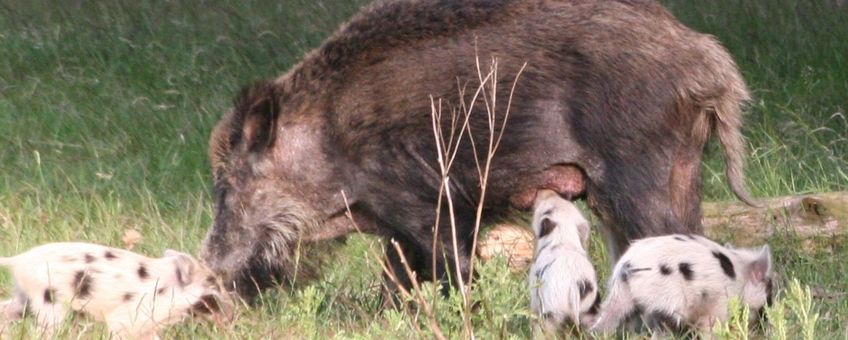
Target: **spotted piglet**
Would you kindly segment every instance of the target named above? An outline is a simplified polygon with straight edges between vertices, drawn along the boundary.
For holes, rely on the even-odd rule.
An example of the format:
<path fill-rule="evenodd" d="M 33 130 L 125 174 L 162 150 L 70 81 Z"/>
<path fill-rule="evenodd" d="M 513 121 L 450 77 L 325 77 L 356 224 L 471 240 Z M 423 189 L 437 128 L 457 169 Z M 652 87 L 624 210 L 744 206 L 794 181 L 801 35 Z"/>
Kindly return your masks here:
<path fill-rule="evenodd" d="M 633 243 L 615 266 L 609 285 L 609 295 L 602 305 L 599 318 L 593 329 L 603 331 L 610 331 L 632 314 L 639 314 L 650 329 L 657 331 L 679 331 L 692 328 L 708 332 L 716 320 L 728 320 L 728 299 L 737 298 L 752 311 L 751 316 L 753 322 L 772 299 L 772 261 L 768 245 L 755 249 L 733 249 L 727 248 L 701 236 L 689 235 L 669 235 L 638 240 Z"/>
<path fill-rule="evenodd" d="M 544 190 L 539 192 L 534 204 L 533 228 L 536 238 L 535 260 L 529 275 L 530 298 L 531 310 L 540 317 L 542 331 L 553 332 L 560 328 L 567 319 L 576 326 L 590 326 L 597 309 L 598 300 L 595 270 L 588 258 L 586 251 L 590 230 L 588 222 L 572 203 L 560 197 L 553 191 Z"/>
<path fill-rule="evenodd" d="M 0 259 L 0 265 L 10 268 L 16 286 L 11 299 L 0 304 L 0 317 L 7 321 L 19 319 L 29 312 L 34 315 L 47 336 L 51 335 L 71 310 L 85 313 L 98 321 L 105 321 L 111 333 L 118 338 L 158 338 L 157 333 L 164 326 L 178 322 L 191 314 L 199 314 L 216 318 L 227 315 L 231 306 L 229 300 L 219 287 L 211 271 L 189 255 L 171 250 L 166 251 L 164 257 L 157 259 L 146 257 L 129 251 L 86 243 L 53 243 L 39 246 L 17 256 Z"/>

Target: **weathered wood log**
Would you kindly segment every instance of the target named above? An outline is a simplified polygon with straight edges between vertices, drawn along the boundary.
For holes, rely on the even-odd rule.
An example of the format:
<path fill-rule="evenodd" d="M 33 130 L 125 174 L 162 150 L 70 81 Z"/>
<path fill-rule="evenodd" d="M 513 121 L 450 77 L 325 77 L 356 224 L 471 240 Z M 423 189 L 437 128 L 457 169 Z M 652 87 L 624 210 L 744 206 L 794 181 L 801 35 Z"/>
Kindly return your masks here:
<path fill-rule="evenodd" d="M 731 240 L 734 246 L 750 246 L 763 244 L 768 238 L 776 233 L 784 233 L 806 239 L 844 237 L 848 236 L 848 192 L 832 192 L 827 193 L 758 199 L 761 207 L 751 207 L 740 202 L 706 202 L 702 204 L 703 222 L 707 236 L 722 240 Z M 529 228 L 510 224 L 499 224 L 483 235 L 478 246 L 478 256 L 485 261 L 499 254 L 504 254 L 509 260 L 510 268 L 521 271 L 533 261 L 533 236 Z"/>
<path fill-rule="evenodd" d="M 787 233 L 802 238 L 831 237 L 848 235 L 848 192 L 833 192 L 817 194 L 789 196 L 757 200 L 763 207 L 757 208 L 734 202 L 703 203 L 702 208 L 705 231 L 708 236 L 733 240 L 734 245 L 745 246 L 763 243 L 769 237 L 778 232 Z"/>
<path fill-rule="evenodd" d="M 477 252 L 479 257 L 485 261 L 489 260 L 498 255 L 502 255 L 507 258 L 509 267 L 513 270 L 518 271 L 528 267 L 533 259 L 534 245 L 534 234 L 527 228 L 512 224 L 499 224 L 488 230 L 478 242 Z"/>

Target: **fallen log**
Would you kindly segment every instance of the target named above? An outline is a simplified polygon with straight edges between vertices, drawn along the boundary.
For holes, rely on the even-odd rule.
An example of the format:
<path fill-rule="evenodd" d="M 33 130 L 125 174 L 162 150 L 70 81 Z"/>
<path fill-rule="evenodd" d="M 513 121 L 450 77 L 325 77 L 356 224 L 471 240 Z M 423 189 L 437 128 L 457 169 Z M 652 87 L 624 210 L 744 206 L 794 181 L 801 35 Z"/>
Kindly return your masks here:
<path fill-rule="evenodd" d="M 706 202 L 702 204 L 703 222 L 706 236 L 716 239 L 731 241 L 734 246 L 750 246 L 763 244 L 772 236 L 777 233 L 793 235 L 806 240 L 825 238 L 830 239 L 848 236 L 848 191 L 757 199 L 761 207 L 752 207 L 740 202 Z M 499 224 L 483 235 L 478 246 L 478 255 L 484 262 L 500 254 L 506 256 L 512 270 L 523 270 L 533 261 L 533 236 L 528 227 L 511 224 Z"/>
<path fill-rule="evenodd" d="M 810 238 L 843 236 L 848 234 L 848 192 L 831 192 L 817 194 L 788 196 L 758 200 L 762 206 L 758 208 L 748 206 L 742 203 L 728 202 L 704 203 L 702 207 L 704 225 L 706 234 L 711 237 L 730 239 L 740 246 L 760 244 L 776 233 L 785 233 L 805 239 Z"/>
<path fill-rule="evenodd" d="M 477 254 L 483 261 L 487 261 L 499 255 L 505 256 L 508 262 L 509 268 L 516 270 L 522 270 L 530 265 L 533 259 L 534 245 L 534 236 L 530 229 L 513 224 L 498 224 L 488 230 L 478 242 Z"/>

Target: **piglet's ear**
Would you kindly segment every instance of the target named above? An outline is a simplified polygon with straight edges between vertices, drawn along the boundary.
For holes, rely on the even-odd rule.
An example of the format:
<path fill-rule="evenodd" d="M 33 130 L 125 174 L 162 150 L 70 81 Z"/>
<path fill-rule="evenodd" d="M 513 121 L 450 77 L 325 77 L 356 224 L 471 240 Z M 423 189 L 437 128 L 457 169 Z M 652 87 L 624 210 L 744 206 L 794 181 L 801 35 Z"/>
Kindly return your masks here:
<path fill-rule="evenodd" d="M 586 250 L 588 249 L 589 236 L 590 236 L 591 231 L 589 223 L 584 221 L 578 224 L 577 227 L 583 249 Z"/>
<path fill-rule="evenodd" d="M 165 252 L 165 257 L 172 259 L 174 267 L 176 279 L 180 286 L 184 286 L 190 283 L 195 269 L 195 262 L 192 257 L 184 253 L 168 249 Z"/>
<path fill-rule="evenodd" d="M 542 238 L 546 236 L 552 232 L 557 226 L 557 224 L 548 218 L 546 217 L 542 219 L 539 233 L 537 237 L 538 238 Z"/>
<path fill-rule="evenodd" d="M 766 278 L 770 276 L 772 271 L 772 261 L 770 249 L 768 245 L 764 245 L 759 252 L 759 253 L 751 264 L 749 268 L 750 272 L 750 280 L 755 283 L 763 282 Z"/>
<path fill-rule="evenodd" d="M 164 253 L 164 257 L 176 257 L 181 255 L 185 255 L 186 254 L 172 249 L 166 249 Z"/>

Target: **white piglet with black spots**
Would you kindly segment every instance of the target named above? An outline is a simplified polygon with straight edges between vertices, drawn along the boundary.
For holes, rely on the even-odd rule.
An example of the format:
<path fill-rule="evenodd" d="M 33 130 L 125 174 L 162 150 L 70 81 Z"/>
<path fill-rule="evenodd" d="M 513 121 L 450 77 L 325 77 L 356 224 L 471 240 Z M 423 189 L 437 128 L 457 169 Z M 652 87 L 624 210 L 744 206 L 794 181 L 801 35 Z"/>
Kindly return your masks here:
<path fill-rule="evenodd" d="M 753 249 L 735 249 L 722 246 L 702 236 L 690 235 L 669 235 L 642 239 L 633 242 L 616 264 L 609 285 L 609 293 L 601 307 L 600 314 L 593 330 L 610 331 L 631 315 L 640 315 L 650 329 L 657 331 L 678 331 L 692 328 L 708 332 L 717 320 L 728 320 L 728 300 L 736 298 L 751 310 L 751 322 L 755 320 L 772 300 L 772 260 L 768 245 Z"/>
<path fill-rule="evenodd" d="M 128 251 L 94 244 L 69 242 L 45 244 L 13 257 L 0 258 L 0 265 L 10 268 L 15 284 L 12 298 L 0 304 L 0 325 L 21 318 L 28 312 L 34 316 L 48 338 L 71 311 L 83 312 L 98 321 L 105 321 L 112 335 L 118 338 L 158 338 L 157 333 L 163 326 L 180 321 L 191 314 L 200 314 L 218 319 L 228 314 L 231 306 L 230 300 L 222 291 L 211 271 L 188 254 L 168 250 L 162 258 L 150 258 Z"/>
<path fill-rule="evenodd" d="M 546 333 L 558 330 L 567 320 L 578 326 L 590 326 L 597 309 L 598 298 L 596 274 L 586 252 L 590 230 L 589 223 L 572 203 L 560 197 L 552 191 L 545 190 L 539 192 L 534 205 L 533 229 L 536 237 L 535 258 L 529 274 L 530 302 L 532 312 L 539 317 L 542 328 Z"/>

